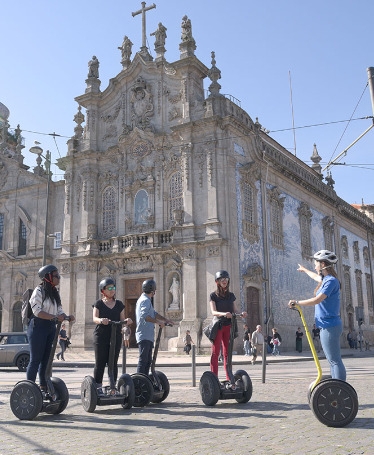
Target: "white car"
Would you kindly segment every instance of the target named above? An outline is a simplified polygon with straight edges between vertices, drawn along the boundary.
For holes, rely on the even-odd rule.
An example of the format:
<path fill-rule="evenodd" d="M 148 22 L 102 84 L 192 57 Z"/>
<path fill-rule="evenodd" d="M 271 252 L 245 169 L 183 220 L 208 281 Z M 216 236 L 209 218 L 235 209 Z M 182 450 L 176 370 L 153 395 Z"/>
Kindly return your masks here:
<path fill-rule="evenodd" d="M 26 332 L 2 332 L 0 335 L 0 367 L 9 366 L 15 366 L 21 371 L 26 371 L 30 358 L 30 353 L 29 344 Z"/>

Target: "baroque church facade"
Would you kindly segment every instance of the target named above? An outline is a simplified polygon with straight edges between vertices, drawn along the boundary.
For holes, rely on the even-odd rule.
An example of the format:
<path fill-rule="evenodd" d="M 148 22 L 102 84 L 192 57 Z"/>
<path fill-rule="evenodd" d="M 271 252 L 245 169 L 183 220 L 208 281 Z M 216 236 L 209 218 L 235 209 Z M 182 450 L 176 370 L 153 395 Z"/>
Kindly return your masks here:
<path fill-rule="evenodd" d="M 313 151 L 311 168 L 271 138 L 239 105 L 235 99 L 221 94 L 220 75 L 213 51 L 208 67 L 195 56 L 196 45 L 190 19 L 185 15 L 181 23 L 180 59 L 173 62 L 166 61 L 166 29 L 160 22 L 154 34 L 155 59 L 148 52 L 143 28 L 143 45 L 133 57 L 132 42 L 126 35 L 120 48 L 122 70 L 101 90 L 99 59 L 94 56 L 89 63 L 85 93 L 76 97 L 78 106 L 73 137 L 68 141 L 66 156 L 57 160 L 65 179 L 54 183 L 38 152 L 37 166 L 32 170 L 23 164 L 21 129 L 9 131 L 7 107 L 0 105 L 0 288 L 1 330 L 20 330 L 20 310 L 23 291 L 38 284 L 37 272 L 44 261 L 56 264 L 61 274 L 60 292 L 65 312 L 76 315 L 76 322 L 69 329 L 75 347 L 92 348 L 92 305 L 99 296 L 98 285 L 104 276 L 114 277 L 117 285 L 116 297 L 125 303 L 127 316 L 135 320 L 135 305 L 145 279 L 152 278 L 158 283 L 154 304 L 157 311 L 179 323 L 164 330 L 162 349 L 183 351 L 182 336 L 188 328 L 201 353 L 210 349 L 209 341 L 202 336 L 202 327 L 210 320 L 209 295 L 215 289 L 214 276 L 219 269 L 229 270 L 231 279 L 230 286 L 242 311 L 248 311 L 247 323 L 252 331 L 260 323 L 269 331 L 276 325 L 284 340 L 283 349 L 294 349 L 294 334 L 300 323 L 297 314 L 287 308 L 288 299 L 311 296 L 314 286 L 306 276 L 296 271 L 298 263 L 313 269 L 312 252 L 325 248 L 335 251 L 339 259 L 337 269 L 342 285 L 341 314 L 345 330 L 358 328 L 357 320 L 361 318 L 365 337 L 374 341 L 373 275 L 374 221 L 337 196 L 330 176 L 324 184 L 317 147 Z M 306 308 L 308 322 L 313 325 L 313 309 Z M 203 87 L 206 77 L 210 81 L 207 94 Z M 242 342 L 239 336 L 237 348 L 239 353 Z"/>

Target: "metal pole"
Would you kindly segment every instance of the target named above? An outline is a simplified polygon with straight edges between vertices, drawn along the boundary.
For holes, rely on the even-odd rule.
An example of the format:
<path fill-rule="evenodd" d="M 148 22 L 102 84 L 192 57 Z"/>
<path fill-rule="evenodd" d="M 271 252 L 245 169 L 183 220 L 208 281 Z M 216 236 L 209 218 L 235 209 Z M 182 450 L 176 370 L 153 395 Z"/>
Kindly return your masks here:
<path fill-rule="evenodd" d="M 196 347 L 193 343 L 191 351 L 192 352 L 191 357 L 192 365 L 191 363 L 192 371 L 192 387 L 196 387 Z"/>
<path fill-rule="evenodd" d="M 368 78 L 368 82 L 370 90 L 371 99 L 373 115 L 374 115 L 374 67 L 369 67 L 368 69 L 367 67 Z M 374 124 L 374 120 L 373 118 L 373 122 Z"/>
<path fill-rule="evenodd" d="M 48 224 L 49 210 L 49 206 L 50 174 L 50 170 L 51 164 L 50 159 L 51 155 L 49 151 L 47 149 L 46 153 L 45 162 L 45 166 L 47 174 L 47 179 L 46 200 L 46 214 L 45 218 L 44 235 L 43 254 L 42 263 L 43 267 L 45 264 L 46 266 L 47 243 L 48 237 Z"/>
<path fill-rule="evenodd" d="M 127 349 L 123 341 L 122 354 L 122 374 L 126 374 L 126 363 Z"/>

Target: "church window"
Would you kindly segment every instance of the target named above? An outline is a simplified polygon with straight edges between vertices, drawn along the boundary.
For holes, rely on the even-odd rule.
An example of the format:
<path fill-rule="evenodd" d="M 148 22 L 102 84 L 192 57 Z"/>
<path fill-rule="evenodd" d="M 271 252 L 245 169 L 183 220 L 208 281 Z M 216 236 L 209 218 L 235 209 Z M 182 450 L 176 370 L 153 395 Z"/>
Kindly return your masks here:
<path fill-rule="evenodd" d="M 26 227 L 22 220 L 20 218 L 19 223 L 18 242 L 18 256 L 26 255 L 26 242 L 27 234 Z"/>
<path fill-rule="evenodd" d="M 310 258 L 312 254 L 311 235 L 311 224 L 312 214 L 307 204 L 301 203 L 299 210 L 299 218 L 301 241 L 301 250 L 303 258 Z"/>
<path fill-rule="evenodd" d="M 347 259 L 348 259 L 348 241 L 346 236 L 344 234 L 341 238 L 341 248 L 342 256 Z"/>
<path fill-rule="evenodd" d="M 254 185 L 247 180 L 243 179 L 241 183 L 242 201 L 242 229 L 243 235 L 248 241 L 252 243 L 258 241 L 258 233 L 257 210 L 257 206 L 256 202 L 257 196 L 257 191 Z"/>
<path fill-rule="evenodd" d="M 0 213 L 0 250 L 5 248 L 3 246 L 4 226 L 4 214 Z"/>
<path fill-rule="evenodd" d="M 135 197 L 134 209 L 135 211 L 134 216 L 135 220 L 135 224 L 139 225 L 140 224 L 147 224 L 149 215 L 149 198 L 148 194 L 145 190 L 141 190 L 139 191 L 138 191 Z"/>
<path fill-rule="evenodd" d="M 369 254 L 369 250 L 367 246 L 364 246 L 363 251 L 363 255 L 364 263 L 365 267 L 369 268 L 370 266 Z"/>
<path fill-rule="evenodd" d="M 283 217 L 284 197 L 281 197 L 278 188 L 274 188 L 268 192 L 268 196 L 270 201 L 270 215 L 271 235 L 272 245 L 276 248 L 282 249 L 284 247 L 283 240 Z"/>
<path fill-rule="evenodd" d="M 351 286 L 350 271 L 350 267 L 345 265 L 343 266 L 344 270 L 344 299 L 345 305 L 346 307 L 351 306 L 352 306 L 352 291 Z"/>
<path fill-rule="evenodd" d="M 353 244 L 353 251 L 354 261 L 356 262 L 360 262 L 359 252 L 359 248 L 358 241 L 354 241 Z"/>
<path fill-rule="evenodd" d="M 179 210 L 183 209 L 183 189 L 182 174 L 178 171 L 172 175 L 170 180 L 169 187 L 169 220 L 171 221 L 174 219 L 173 214 L 174 210 Z"/>
<path fill-rule="evenodd" d="M 371 275 L 369 274 L 365 274 L 366 287 L 367 293 L 368 307 L 369 311 L 373 311 L 374 310 L 374 306 L 372 290 L 372 282 Z"/>
<path fill-rule="evenodd" d="M 327 216 L 322 220 L 325 249 L 326 249 L 330 251 L 334 251 L 333 234 L 333 222 L 331 218 Z"/>
<path fill-rule="evenodd" d="M 362 277 L 362 273 L 360 270 L 356 270 L 355 273 L 356 280 L 357 298 L 357 302 L 359 307 L 363 307 L 364 305 L 363 296 Z"/>
<path fill-rule="evenodd" d="M 114 233 L 116 225 L 115 208 L 115 191 L 113 187 L 109 187 L 103 192 L 102 201 L 102 210 L 103 216 L 102 220 L 103 226 L 103 235 L 110 235 Z"/>

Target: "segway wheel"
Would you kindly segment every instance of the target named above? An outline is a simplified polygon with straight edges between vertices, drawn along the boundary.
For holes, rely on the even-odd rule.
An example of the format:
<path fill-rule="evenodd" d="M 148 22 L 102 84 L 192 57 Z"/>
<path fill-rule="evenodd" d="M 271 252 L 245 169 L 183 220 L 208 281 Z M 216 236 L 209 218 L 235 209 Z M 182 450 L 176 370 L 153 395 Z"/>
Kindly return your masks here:
<path fill-rule="evenodd" d="M 311 406 L 311 401 L 312 387 L 314 383 L 314 381 L 311 383 L 310 384 L 308 390 L 307 397 L 309 405 Z M 320 383 L 323 381 L 331 379 L 331 375 L 323 375 L 321 379 Z"/>
<path fill-rule="evenodd" d="M 135 398 L 135 389 L 133 381 L 130 375 L 126 374 L 122 374 L 118 381 L 117 388 L 119 393 L 124 396 L 124 401 L 122 405 L 123 409 L 129 409 L 133 407 L 134 406 Z"/>
<path fill-rule="evenodd" d="M 200 385 L 199 387 L 201 396 L 203 403 L 207 406 L 214 406 L 218 401 L 220 397 L 220 383 L 218 379 L 215 374 L 209 371 L 205 371 L 200 380 Z"/>
<path fill-rule="evenodd" d="M 236 385 L 242 388 L 243 390 L 243 394 L 241 398 L 236 398 L 237 403 L 246 403 L 250 400 L 252 396 L 253 390 L 252 382 L 247 372 L 243 370 L 237 370 L 234 375 Z"/>
<path fill-rule="evenodd" d="M 51 414 L 59 414 L 65 410 L 69 401 L 69 395 L 68 390 L 64 381 L 56 377 L 52 377 L 51 380 L 55 390 L 56 396 L 56 401 L 59 401 L 60 403 L 58 407 L 51 406 L 50 408 L 46 407 L 45 412 Z"/>
<path fill-rule="evenodd" d="M 158 395 L 154 394 L 154 396 L 152 400 L 153 403 L 160 403 L 166 399 L 169 394 L 170 390 L 170 385 L 168 379 L 164 373 L 159 371 L 155 371 L 156 376 L 157 375 L 161 385 L 162 391 L 162 395 Z M 154 375 L 150 374 L 150 378 L 153 383 L 154 381 L 153 376 Z"/>
<path fill-rule="evenodd" d="M 143 407 L 148 405 L 152 401 L 153 397 L 154 390 L 153 388 L 153 384 L 149 377 L 143 374 L 136 373 L 131 376 L 135 390 L 135 398 L 134 407 Z"/>
<path fill-rule="evenodd" d="M 358 398 L 355 390 L 349 383 L 335 379 L 330 379 L 319 383 L 313 390 L 311 396 L 311 407 L 314 414 L 319 421 L 325 425 L 331 427 L 344 427 L 353 421 L 358 411 Z"/>
<path fill-rule="evenodd" d="M 95 380 L 90 376 L 86 376 L 83 381 L 81 387 L 81 397 L 83 409 L 87 412 L 94 412 L 97 405 L 98 399 L 97 388 Z"/>
<path fill-rule="evenodd" d="M 13 413 L 19 420 L 32 420 L 41 412 L 43 405 L 43 397 L 40 389 L 34 382 L 27 380 L 17 382 L 12 392 L 10 398 L 10 405 Z"/>

